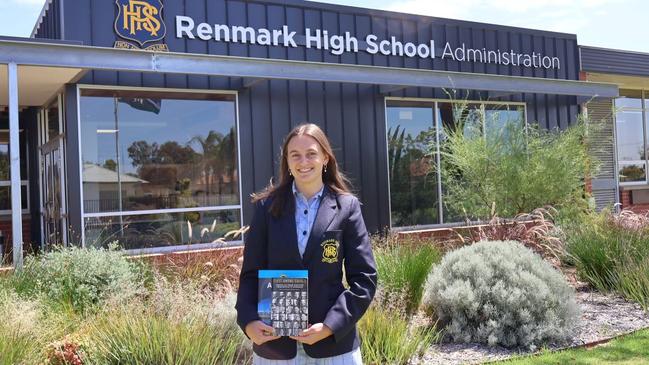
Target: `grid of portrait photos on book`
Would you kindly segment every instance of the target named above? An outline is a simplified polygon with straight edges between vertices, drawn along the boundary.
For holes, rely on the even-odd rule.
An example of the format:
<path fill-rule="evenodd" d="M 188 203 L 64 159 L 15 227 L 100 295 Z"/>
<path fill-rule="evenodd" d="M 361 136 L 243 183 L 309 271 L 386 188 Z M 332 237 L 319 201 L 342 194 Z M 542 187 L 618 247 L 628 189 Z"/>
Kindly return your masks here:
<path fill-rule="evenodd" d="M 287 291 L 281 290 L 273 290 L 272 295 L 271 317 L 272 321 L 272 326 L 275 330 L 275 334 L 279 336 L 297 336 L 300 332 L 308 327 L 308 294 L 306 290 Z M 274 279 L 278 281 L 283 279 Z"/>

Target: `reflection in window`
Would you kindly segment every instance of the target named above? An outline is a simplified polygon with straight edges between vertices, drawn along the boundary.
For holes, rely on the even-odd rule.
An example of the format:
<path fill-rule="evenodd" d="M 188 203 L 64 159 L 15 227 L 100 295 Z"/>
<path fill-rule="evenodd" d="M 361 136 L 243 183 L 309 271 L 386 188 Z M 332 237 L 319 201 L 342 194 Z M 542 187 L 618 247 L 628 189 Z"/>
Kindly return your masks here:
<path fill-rule="evenodd" d="M 645 164 L 620 164 L 620 170 L 619 172 L 620 182 L 637 182 L 644 181 L 646 178 Z"/>
<path fill-rule="evenodd" d="M 168 246 L 188 245 L 194 243 L 213 243 L 224 237 L 227 232 L 240 229 L 240 210 L 208 211 L 193 211 L 178 213 L 167 213 L 163 211 L 155 214 L 133 215 L 110 217 L 91 217 L 85 219 L 85 239 L 87 245 L 95 247 L 105 247 L 110 243 L 117 242 L 122 249 L 133 249 Z"/>
<path fill-rule="evenodd" d="M 10 181 L 10 155 L 9 134 L 9 130 L 0 130 L 0 181 Z M 28 159 L 26 137 L 24 131 L 20 130 L 19 134 L 20 172 L 21 180 L 28 180 L 27 175 L 27 163 Z"/>
<path fill-rule="evenodd" d="M 169 209 L 203 210 L 207 207 L 239 206 L 238 155 L 234 96 L 228 95 L 155 92 L 83 90 L 81 100 L 81 139 L 83 166 L 84 216 L 106 217 L 106 213 L 116 212 L 123 222 L 136 220 L 127 214 L 145 211 L 156 216 Z M 110 230 L 129 237 L 128 246 L 132 248 L 136 239 L 132 232 L 144 230 L 115 230 L 116 218 L 111 216 Z M 147 220 L 147 230 L 156 225 L 162 225 L 163 220 L 157 218 Z M 182 219 L 174 219 L 172 224 L 182 224 Z M 86 226 L 88 236 L 93 228 Z M 184 240 L 176 240 L 180 245 Z"/>
<path fill-rule="evenodd" d="M 59 111 L 56 102 L 52 106 L 47 109 L 47 115 L 48 127 L 47 125 L 48 140 L 51 140 L 63 132 L 60 129 L 59 115 Z"/>
<path fill-rule="evenodd" d="M 618 174 L 620 183 L 647 183 L 646 170 L 647 158 L 649 147 L 647 144 L 647 137 L 649 137 L 649 128 L 647 128 L 649 109 L 642 106 L 646 104 L 646 100 L 643 101 L 641 90 L 620 90 L 621 97 L 615 99 L 616 115 L 616 142 L 618 165 Z M 645 97 L 649 95 L 645 91 Z"/>
<path fill-rule="evenodd" d="M 615 107 L 619 109 L 622 108 L 642 108 L 642 90 L 620 90 L 620 97 L 615 100 Z"/>
<path fill-rule="evenodd" d="M 2 211 L 10 213 L 12 208 L 11 203 L 11 186 L 0 186 L 0 211 Z M 28 209 L 28 205 L 27 182 L 21 185 L 21 202 L 22 210 L 24 211 Z"/>
<path fill-rule="evenodd" d="M 388 133 L 388 147 L 391 211 L 391 221 L 393 226 L 406 226 L 439 223 L 438 192 L 438 183 L 437 176 L 432 169 L 435 162 L 431 150 L 435 145 L 435 131 L 432 107 L 410 107 L 403 103 L 399 104 L 388 105 L 387 113 Z"/>
<path fill-rule="evenodd" d="M 437 158 L 444 165 L 444 156 L 437 153 L 445 137 L 442 129 L 437 139 L 436 125 L 441 125 L 445 128 L 459 128 L 466 137 L 486 138 L 495 142 L 500 142 L 505 133 L 512 128 L 520 128 L 524 126 L 525 115 L 523 106 L 515 105 L 462 102 L 428 102 L 387 100 L 387 121 L 388 159 L 389 168 L 391 219 L 392 227 L 400 227 L 461 221 L 463 217 L 461 212 L 451 211 L 443 201 L 444 185 L 439 186 L 441 179 Z"/>
<path fill-rule="evenodd" d="M 509 133 L 514 129 L 519 129 L 524 127 L 524 120 L 525 120 L 523 107 L 519 106 L 499 105 L 489 104 L 484 106 L 484 123 L 485 135 L 488 141 L 496 142 L 501 141 L 508 141 L 511 135 Z"/>
<path fill-rule="evenodd" d="M 628 161 L 641 160 L 645 159 L 644 146 L 643 117 L 641 111 L 619 111 L 616 116 L 618 141 L 623 142 L 617 144 L 618 152 L 618 159 L 621 161 Z"/>
<path fill-rule="evenodd" d="M 461 127 L 465 137 L 477 137 L 482 135 L 483 131 L 483 113 L 480 104 L 464 103 L 454 103 L 438 103 L 438 116 L 444 128 L 456 128 Z M 463 126 L 456 126 L 456 122 L 462 121 Z"/>
<path fill-rule="evenodd" d="M 0 214 L 11 214 L 11 193 L 10 155 L 9 134 L 9 130 L 0 130 Z M 22 129 L 19 134 L 21 193 L 21 203 L 23 213 L 29 213 L 29 204 L 27 191 L 27 187 L 29 183 L 27 163 L 29 158 L 27 152 L 26 134 Z"/>

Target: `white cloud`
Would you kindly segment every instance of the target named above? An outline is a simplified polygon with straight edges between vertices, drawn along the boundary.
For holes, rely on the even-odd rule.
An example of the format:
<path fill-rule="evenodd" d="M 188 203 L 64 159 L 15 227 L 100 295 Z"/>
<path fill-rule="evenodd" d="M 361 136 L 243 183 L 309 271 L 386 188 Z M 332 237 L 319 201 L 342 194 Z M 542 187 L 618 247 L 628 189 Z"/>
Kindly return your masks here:
<path fill-rule="evenodd" d="M 22 5 L 37 6 L 42 7 L 45 3 L 48 0 L 11 0 L 9 1 L 15 4 Z"/>
<path fill-rule="evenodd" d="M 532 1 L 510 0 L 437 0 L 427 1 L 411 0 L 401 1 L 397 0 L 387 4 L 384 8 L 388 10 L 445 18 L 457 19 L 527 28 L 546 30 L 564 33 L 571 33 L 578 34 L 587 32 L 592 28 L 598 29 L 614 26 L 608 22 L 602 23 L 601 18 L 612 8 L 628 7 L 628 0 L 538 0 Z"/>
<path fill-rule="evenodd" d="M 473 0 L 431 1 L 408 0 L 404 1 L 395 1 L 384 7 L 388 10 L 438 17 L 467 20 L 489 23 L 539 29 L 569 33 L 576 33 L 590 26 L 596 26 L 593 13 L 601 14 L 613 6 L 618 6 L 626 0 L 538 0 L 532 1 L 510 0 Z"/>

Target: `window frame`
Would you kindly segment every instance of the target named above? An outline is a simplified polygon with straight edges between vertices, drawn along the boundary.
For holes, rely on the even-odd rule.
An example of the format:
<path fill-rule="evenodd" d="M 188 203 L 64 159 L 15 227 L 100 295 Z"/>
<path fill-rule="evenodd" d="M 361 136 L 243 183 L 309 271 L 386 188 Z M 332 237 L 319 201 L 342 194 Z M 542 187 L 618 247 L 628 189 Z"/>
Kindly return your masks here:
<path fill-rule="evenodd" d="M 444 194 L 441 182 L 441 172 L 436 170 L 438 191 L 438 207 L 439 223 L 409 226 L 394 226 L 392 220 L 392 190 L 389 172 L 390 169 L 388 155 L 389 157 L 389 144 L 387 132 L 388 130 L 388 102 L 409 102 L 420 103 L 424 106 L 432 106 L 433 117 L 433 121 L 436 132 L 436 151 L 435 155 L 436 163 L 440 164 L 440 134 L 443 130 L 440 130 L 439 109 L 439 103 L 466 104 L 479 104 L 481 112 L 481 123 L 485 123 L 485 105 L 496 105 L 522 107 L 525 128 L 528 124 L 527 117 L 527 104 L 524 102 L 512 102 L 490 101 L 468 100 L 455 101 L 450 99 L 434 98 L 398 97 L 388 96 L 384 98 L 384 116 L 385 122 L 384 129 L 386 165 L 386 175 L 388 178 L 388 202 L 390 230 L 401 231 L 417 229 L 451 227 L 466 224 L 462 222 L 445 222 L 444 217 L 443 205 L 444 201 Z M 482 137 L 486 138 L 485 130 L 483 124 Z"/>
<path fill-rule="evenodd" d="M 85 228 L 86 224 L 86 218 L 101 217 L 117 217 L 141 215 L 187 212 L 234 210 L 239 209 L 239 228 L 243 227 L 243 203 L 241 171 L 241 147 L 239 105 L 239 93 L 235 90 L 218 90 L 140 87 L 77 84 L 77 109 L 78 155 L 82 158 L 81 121 L 81 94 L 83 90 L 114 91 L 128 91 L 141 93 L 154 92 L 162 93 L 203 94 L 229 95 L 234 97 L 234 120 L 237 136 L 237 160 L 239 204 L 226 206 L 164 209 L 110 212 L 86 213 L 82 203 L 81 212 L 81 235 L 82 247 L 86 246 Z M 222 243 L 195 243 L 170 246 L 165 246 L 131 249 L 124 249 L 125 253 L 134 255 L 172 252 L 181 250 L 236 246 L 243 244 L 243 236 L 241 239 Z M 80 159 L 79 168 L 79 187 L 80 201 L 84 202 L 83 191 L 83 164 Z"/>
<path fill-rule="evenodd" d="M 31 210 L 30 205 L 29 176 L 30 169 L 29 160 L 29 143 L 26 129 L 19 129 L 19 133 L 25 133 L 25 151 L 26 155 L 20 155 L 21 159 L 25 159 L 26 167 L 26 176 L 22 176 L 20 181 L 21 188 L 24 186 L 26 189 L 26 208 L 20 210 L 22 214 L 30 214 Z M 13 206 L 12 209 L 8 209 L 0 210 L 0 217 L 4 217 L 11 216 L 13 210 Z M 0 187 L 11 187 L 11 180 L 0 180 Z M 0 132 L 5 132 L 9 133 L 9 129 L 0 129 Z M 27 180 L 23 178 L 27 176 Z M 7 146 L 9 144 L 7 141 Z M 11 198 L 11 194 L 9 197 Z M 20 151 L 20 145 L 19 148 Z"/>
<path fill-rule="evenodd" d="M 643 148 L 645 152 L 649 150 L 649 139 L 646 134 L 649 133 L 649 119 L 647 114 L 649 113 L 649 104 L 645 104 L 649 101 L 649 90 L 641 89 L 640 107 L 617 107 L 616 103 L 618 99 L 623 97 L 623 95 L 613 100 L 613 107 L 615 118 L 615 134 L 616 138 L 615 143 L 615 154 L 618 158 L 616 158 L 615 171 L 615 178 L 619 187 L 632 187 L 645 186 L 649 185 L 649 156 L 645 156 L 645 160 L 621 160 L 619 157 L 618 147 L 619 142 L 618 119 L 618 113 L 628 111 L 641 113 L 642 119 L 642 134 L 644 143 Z M 639 162 L 644 165 L 645 173 L 645 178 L 641 181 L 621 181 L 620 176 L 620 167 L 624 164 L 628 165 L 632 164 L 636 164 Z M 638 89 L 626 89 L 630 91 L 638 91 Z"/>

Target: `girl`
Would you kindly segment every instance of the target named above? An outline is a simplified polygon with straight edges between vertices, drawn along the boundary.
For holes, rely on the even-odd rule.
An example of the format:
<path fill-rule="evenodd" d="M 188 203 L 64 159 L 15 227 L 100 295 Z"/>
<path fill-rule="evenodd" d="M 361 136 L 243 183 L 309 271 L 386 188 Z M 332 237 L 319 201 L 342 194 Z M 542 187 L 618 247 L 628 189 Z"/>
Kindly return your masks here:
<path fill-rule="evenodd" d="M 285 139 L 282 150 L 279 185 L 270 184 L 265 190 L 253 195 L 255 213 L 245 240 L 244 257 L 236 306 L 238 324 L 253 342 L 253 364 L 344 364 L 362 364 L 356 324 L 368 307 L 375 293 L 377 280 L 376 267 L 367 231 L 362 217 L 359 200 L 351 193 L 346 179 L 340 171 L 329 142 L 323 131 L 314 124 L 303 124 L 292 130 Z M 298 336 L 286 337 L 275 336 L 272 328 L 261 321 L 257 313 L 258 273 L 262 269 L 293 270 L 309 270 L 308 318 L 311 325 Z M 349 290 L 343 286 L 343 268 Z"/>

